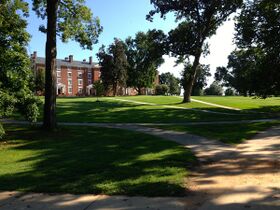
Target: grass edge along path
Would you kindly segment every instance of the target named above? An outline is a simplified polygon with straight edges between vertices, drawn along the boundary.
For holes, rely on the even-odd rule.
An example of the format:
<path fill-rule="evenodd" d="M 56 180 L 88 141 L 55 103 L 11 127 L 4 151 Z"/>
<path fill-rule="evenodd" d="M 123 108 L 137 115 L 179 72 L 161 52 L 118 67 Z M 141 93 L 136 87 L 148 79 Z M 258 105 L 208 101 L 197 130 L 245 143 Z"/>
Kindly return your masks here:
<path fill-rule="evenodd" d="M 153 127 L 159 128 L 165 130 L 170 130 L 188 133 L 205 137 L 205 138 L 210 139 L 218 140 L 224 143 L 233 144 L 238 144 L 243 142 L 251 138 L 255 135 L 276 125 L 280 125 L 280 120 L 273 120 L 269 121 L 253 121 L 246 123 L 242 122 L 230 123 L 223 123 L 219 124 L 215 123 L 209 124 L 200 124 L 178 125 L 180 124 L 174 125 L 158 125 Z"/>

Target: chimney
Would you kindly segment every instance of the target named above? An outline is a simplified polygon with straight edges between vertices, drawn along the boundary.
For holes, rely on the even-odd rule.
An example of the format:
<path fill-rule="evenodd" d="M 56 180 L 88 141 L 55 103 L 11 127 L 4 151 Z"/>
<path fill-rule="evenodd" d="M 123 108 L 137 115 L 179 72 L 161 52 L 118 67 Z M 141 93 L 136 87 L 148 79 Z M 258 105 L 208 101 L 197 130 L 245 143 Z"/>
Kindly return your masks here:
<path fill-rule="evenodd" d="M 83 59 L 83 62 L 86 63 L 86 59 Z"/>
<path fill-rule="evenodd" d="M 36 59 L 37 57 L 37 51 L 34 51 L 33 54 L 33 59 Z"/>
<path fill-rule="evenodd" d="M 65 61 L 68 61 L 68 57 L 65 57 Z"/>
<path fill-rule="evenodd" d="M 94 63 L 92 61 L 92 56 L 90 56 L 89 59 L 89 64 L 90 64 Z"/>
<path fill-rule="evenodd" d="M 73 55 L 69 55 L 69 61 L 70 63 L 73 62 Z"/>

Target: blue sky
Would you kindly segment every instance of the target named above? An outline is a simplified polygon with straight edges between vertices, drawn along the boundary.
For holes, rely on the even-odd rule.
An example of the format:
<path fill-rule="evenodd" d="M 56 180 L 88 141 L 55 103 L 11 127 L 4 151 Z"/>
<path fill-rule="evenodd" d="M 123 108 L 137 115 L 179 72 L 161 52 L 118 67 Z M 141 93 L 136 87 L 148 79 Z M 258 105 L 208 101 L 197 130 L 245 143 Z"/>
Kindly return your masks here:
<path fill-rule="evenodd" d="M 101 24 L 104 28 L 104 30 L 100 36 L 98 44 L 94 45 L 93 51 L 83 50 L 80 48 L 79 44 L 71 41 L 67 43 L 62 43 L 58 38 L 58 58 L 63 58 L 73 53 L 75 59 L 81 60 L 92 55 L 95 56 L 101 44 L 108 45 L 113 42 L 114 37 L 124 39 L 130 36 L 134 36 L 137 31 L 146 31 L 154 28 L 161 29 L 166 33 L 177 25 L 174 21 L 174 19 L 172 15 L 165 21 L 157 17 L 152 23 L 146 20 L 145 17 L 152 8 L 150 4 L 150 0 L 88 0 L 87 5 L 92 9 L 94 16 L 98 16 L 101 20 Z M 30 52 L 37 51 L 39 56 L 44 56 L 45 42 L 45 35 L 38 31 L 39 25 L 45 22 L 37 18 L 33 11 L 30 11 L 30 16 L 28 19 L 28 31 L 32 36 L 32 38 L 28 49 Z"/>
<path fill-rule="evenodd" d="M 146 20 L 146 16 L 151 9 L 153 8 L 149 0 L 87 0 L 87 5 L 92 9 L 94 16 L 98 16 L 104 29 L 99 39 L 99 43 L 94 46 L 92 51 L 86 50 L 82 50 L 78 43 L 70 41 L 67 43 L 62 43 L 58 38 L 58 58 L 63 58 L 73 54 L 75 60 L 80 60 L 87 59 L 92 55 L 97 63 L 96 54 L 100 46 L 103 44 L 107 46 L 113 42 L 114 37 L 124 39 L 130 36 L 134 36 L 137 31 L 146 31 L 149 29 L 161 29 L 166 33 L 177 26 L 177 25 L 172 14 L 168 15 L 166 20 L 161 19 L 158 14 L 152 23 Z M 209 41 L 211 54 L 205 58 L 202 59 L 202 63 L 206 64 L 210 64 L 212 74 L 214 74 L 216 67 L 227 64 L 227 57 L 234 48 L 232 41 L 234 31 L 233 29 L 234 23 L 231 21 L 226 23 L 217 31 L 217 35 L 213 36 Z M 39 25 L 44 24 L 44 22 L 36 16 L 32 10 L 30 10 L 30 16 L 28 19 L 28 31 L 32 36 L 28 49 L 30 54 L 34 51 L 38 51 L 38 56 L 44 57 L 46 39 L 45 35 L 38 31 Z M 170 71 L 179 77 L 183 67 L 182 65 L 174 67 L 174 61 L 175 59 L 168 56 L 164 56 L 166 62 L 159 68 L 159 72 L 166 72 Z M 213 78 L 208 81 L 211 82 Z"/>

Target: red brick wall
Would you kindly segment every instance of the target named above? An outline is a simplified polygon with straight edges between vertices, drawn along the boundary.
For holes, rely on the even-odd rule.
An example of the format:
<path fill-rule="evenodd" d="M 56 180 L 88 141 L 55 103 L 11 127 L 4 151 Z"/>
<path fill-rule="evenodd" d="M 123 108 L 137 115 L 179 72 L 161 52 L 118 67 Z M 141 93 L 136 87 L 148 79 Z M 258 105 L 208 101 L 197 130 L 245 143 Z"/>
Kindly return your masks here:
<path fill-rule="evenodd" d="M 87 86 L 90 85 L 88 82 L 88 72 L 91 72 L 92 75 L 91 82 L 92 85 L 94 81 L 96 81 L 100 79 L 100 69 L 95 67 L 96 68 L 89 68 L 91 69 L 86 68 L 70 67 L 69 66 L 69 70 L 71 70 L 72 74 L 72 94 L 69 94 L 68 89 L 69 88 L 68 81 L 68 67 L 64 66 L 61 66 L 61 73 L 60 82 L 65 85 L 65 91 L 64 96 L 71 96 L 86 95 L 87 93 Z M 83 83 L 82 86 L 79 86 L 78 83 L 78 72 L 81 72 L 82 74 Z M 45 68 L 45 65 L 43 64 L 35 64 L 35 70 L 37 70 L 39 68 Z M 78 88 L 81 87 L 83 88 L 83 93 L 79 95 Z M 59 78 L 58 76 L 57 79 Z"/>

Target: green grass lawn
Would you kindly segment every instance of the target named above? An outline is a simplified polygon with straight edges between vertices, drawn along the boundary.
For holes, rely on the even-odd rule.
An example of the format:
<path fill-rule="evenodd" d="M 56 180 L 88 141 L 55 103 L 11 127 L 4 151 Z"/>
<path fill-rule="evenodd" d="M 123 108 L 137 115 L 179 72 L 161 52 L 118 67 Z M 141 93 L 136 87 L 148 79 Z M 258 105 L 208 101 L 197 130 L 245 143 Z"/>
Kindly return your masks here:
<path fill-rule="evenodd" d="M 242 111 L 236 111 L 223 109 L 200 103 L 194 102 L 186 104 L 182 104 L 182 98 L 175 96 L 134 96 L 130 97 L 120 97 L 112 98 L 102 97 L 100 102 L 96 102 L 96 98 L 88 97 L 90 98 L 57 98 L 57 118 L 59 122 L 84 122 L 135 123 L 168 123 L 181 122 L 204 121 L 238 120 L 255 119 L 279 117 L 276 112 L 272 113 L 268 111 L 266 114 L 252 113 L 245 113 Z M 157 105 L 148 105 L 138 104 L 130 102 L 118 101 L 114 99 L 123 99 L 131 101 L 144 102 L 156 104 Z M 273 107 L 274 101 L 271 98 L 270 101 L 268 100 L 266 105 L 269 110 Z M 217 112 L 220 114 L 203 112 L 200 110 L 205 110 Z M 180 109 L 175 107 L 193 108 L 197 110 Z M 236 115 L 226 115 L 221 113 L 230 113 Z M 236 98 L 241 104 L 240 97 Z M 40 122 L 42 119 L 42 113 L 39 120 Z M 235 99 L 229 98 L 229 102 Z M 23 119 L 17 116 L 16 119 Z M 219 97 L 223 99 L 228 97 Z M 167 106 L 173 106 L 171 107 L 165 107 Z"/>
<path fill-rule="evenodd" d="M 259 122 L 255 123 L 233 124 L 227 124 L 205 125 L 178 125 L 155 126 L 166 130 L 172 130 L 190 133 L 193 134 L 206 137 L 206 138 L 211 139 L 219 140 L 225 143 L 234 144 L 242 143 L 245 140 L 249 139 L 255 135 L 259 132 L 267 129 L 273 126 L 274 125 L 280 125 L 280 121 L 277 121 L 273 122 Z"/>
<path fill-rule="evenodd" d="M 189 151 L 175 143 L 171 142 L 152 136 L 129 131 L 115 129 L 84 127 L 63 127 L 54 133 L 48 133 L 36 128 L 20 126 L 5 125 L 7 136 L 0 143 L 0 191 L 9 190 L 39 192 L 69 193 L 80 194 L 88 193 L 95 194 L 122 195 L 165 196 L 183 196 L 185 192 L 184 178 L 188 175 L 188 168 L 194 164 L 195 158 Z"/>
<path fill-rule="evenodd" d="M 219 97 L 215 96 L 194 96 L 196 97 L 192 97 L 192 98 L 203 101 L 231 107 L 238 108 L 245 110 L 262 112 L 275 113 L 280 113 L 280 97 L 275 97 L 264 99 L 248 97 L 236 96 Z"/>
<path fill-rule="evenodd" d="M 100 102 L 96 102 L 96 98 L 58 98 L 57 103 L 58 110 L 57 111 L 58 121 L 63 122 L 115 122 L 119 123 L 123 122 L 128 123 L 132 123 L 139 122 L 137 123 L 170 122 L 208 121 L 230 120 L 253 119 L 272 117 L 265 114 L 230 115 L 230 116 L 222 114 L 207 113 L 199 111 L 170 108 L 161 105 L 187 106 L 185 107 L 215 111 L 221 111 L 221 108 L 212 107 L 198 103 L 193 102 L 187 105 L 179 103 L 182 99 L 178 97 L 150 96 L 136 96 L 134 97 L 117 97 L 117 99 L 135 100 L 139 101 L 160 104 L 155 106 L 137 104 L 128 102 L 116 101 L 111 98 L 102 98 Z M 233 111 L 227 110 L 225 111 L 231 113 Z M 240 112 L 233 112 L 240 114 Z"/>

